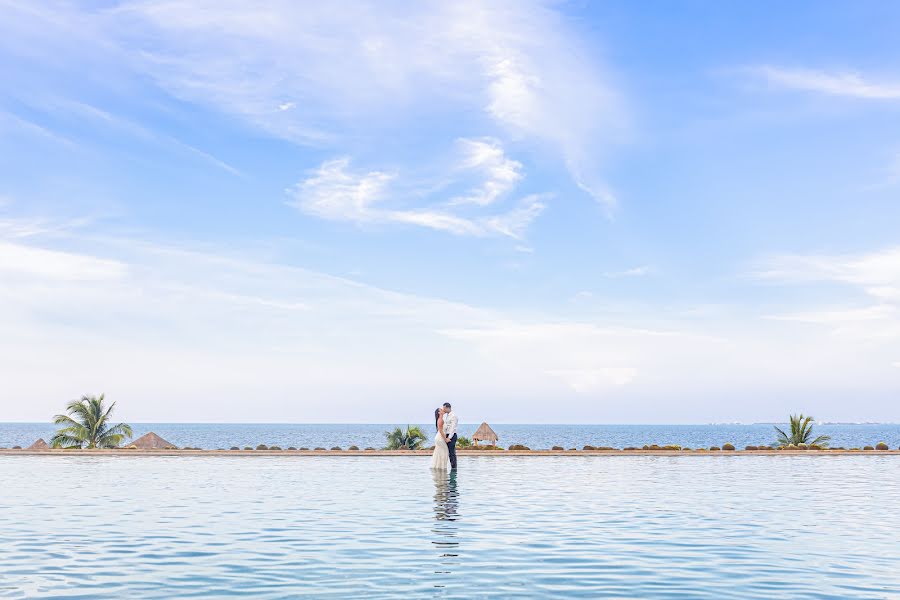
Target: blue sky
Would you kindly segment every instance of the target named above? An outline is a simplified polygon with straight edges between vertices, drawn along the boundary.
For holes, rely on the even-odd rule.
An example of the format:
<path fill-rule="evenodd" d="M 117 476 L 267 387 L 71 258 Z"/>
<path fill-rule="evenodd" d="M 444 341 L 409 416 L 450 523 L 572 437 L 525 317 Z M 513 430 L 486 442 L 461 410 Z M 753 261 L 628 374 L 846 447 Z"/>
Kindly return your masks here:
<path fill-rule="evenodd" d="M 799 409 L 825 420 L 900 421 L 900 70 L 899 6 L 890 2 L 648 2 L 339 2 L 315 7 L 292 2 L 0 2 L 0 366 L 13 420 L 44 420 L 78 394 L 106 392 L 131 421 L 412 421 L 438 403 L 455 398 L 465 422 L 693 422 L 774 420 Z"/>

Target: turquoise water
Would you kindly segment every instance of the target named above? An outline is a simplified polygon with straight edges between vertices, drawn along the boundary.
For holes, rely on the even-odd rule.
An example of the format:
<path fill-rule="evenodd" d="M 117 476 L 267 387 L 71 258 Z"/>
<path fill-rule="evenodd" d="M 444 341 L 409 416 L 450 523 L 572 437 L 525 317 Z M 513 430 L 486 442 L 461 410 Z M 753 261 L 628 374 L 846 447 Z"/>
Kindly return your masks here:
<path fill-rule="evenodd" d="M 674 444 L 693 448 L 714 446 L 729 442 L 740 448 L 750 445 L 768 444 L 774 440 L 773 426 L 768 424 L 676 425 L 627 425 L 605 424 L 592 425 L 572 424 L 556 425 L 548 424 L 536 425 L 492 424 L 503 446 L 522 444 L 534 449 L 548 449 L 555 445 L 580 448 L 586 445 L 619 447 Z M 230 424 L 132 423 L 136 437 L 152 430 L 179 447 L 188 446 L 209 449 L 252 446 L 260 444 L 314 448 L 339 446 L 346 448 L 351 445 L 380 448 L 385 444 L 384 432 L 397 424 Z M 893 449 L 900 447 L 900 424 L 823 424 L 815 426 L 815 433 L 831 435 L 831 446 L 862 447 L 884 441 Z M 0 423 L 0 447 L 27 446 L 39 438 L 49 440 L 56 428 L 51 423 Z M 478 424 L 462 424 L 459 433 L 470 436 Z M 433 432 L 433 424 L 422 423 L 425 432 Z"/>
<path fill-rule="evenodd" d="M 0 598 L 204 598 L 242 596 L 250 598 L 322 597 L 327 598 L 532 598 L 555 597 L 666 598 L 898 598 L 900 592 L 900 461 L 896 456 L 836 457 L 643 457 L 464 457 L 456 475 L 430 473 L 427 457 L 132 457 L 23 456 L 0 458 Z"/>

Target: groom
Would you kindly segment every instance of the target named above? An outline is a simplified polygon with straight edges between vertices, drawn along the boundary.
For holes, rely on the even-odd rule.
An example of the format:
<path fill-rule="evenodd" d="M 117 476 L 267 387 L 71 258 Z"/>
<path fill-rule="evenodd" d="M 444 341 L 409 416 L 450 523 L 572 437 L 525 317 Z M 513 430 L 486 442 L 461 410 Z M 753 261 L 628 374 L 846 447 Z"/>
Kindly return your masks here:
<path fill-rule="evenodd" d="M 444 418 L 443 431 L 448 447 L 451 466 L 451 470 L 455 470 L 457 467 L 456 444 L 457 440 L 457 428 L 458 420 L 456 415 L 452 411 L 451 403 L 443 403 Z"/>

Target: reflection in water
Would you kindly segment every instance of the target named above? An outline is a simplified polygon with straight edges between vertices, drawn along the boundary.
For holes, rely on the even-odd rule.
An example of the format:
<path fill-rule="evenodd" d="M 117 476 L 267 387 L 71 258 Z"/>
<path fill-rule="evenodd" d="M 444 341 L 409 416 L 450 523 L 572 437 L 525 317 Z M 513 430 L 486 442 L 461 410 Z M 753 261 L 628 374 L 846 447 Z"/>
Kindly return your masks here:
<path fill-rule="evenodd" d="M 440 558 L 441 567 L 436 572 L 439 576 L 438 581 L 451 573 L 451 567 L 457 564 L 457 550 L 459 546 L 458 531 L 459 508 L 457 482 L 457 471 L 431 470 L 435 486 L 434 503 L 435 523 L 432 531 L 434 535 L 432 542 L 441 551 Z M 434 587 L 444 587 L 443 583 L 437 582 Z"/>

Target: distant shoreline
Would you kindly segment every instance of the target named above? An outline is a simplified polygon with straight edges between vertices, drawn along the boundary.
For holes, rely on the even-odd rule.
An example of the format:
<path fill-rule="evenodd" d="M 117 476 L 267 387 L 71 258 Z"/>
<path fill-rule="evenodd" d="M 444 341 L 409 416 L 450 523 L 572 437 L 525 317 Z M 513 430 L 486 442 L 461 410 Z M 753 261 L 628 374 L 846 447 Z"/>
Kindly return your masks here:
<path fill-rule="evenodd" d="M 69 450 L 58 449 L 40 450 L 18 449 L 0 449 L 0 456 L 28 456 L 81 457 L 94 456 L 171 457 L 175 456 L 188 457 L 206 456 L 213 457 L 311 457 L 334 458 L 371 457 L 428 457 L 432 450 L 218 450 L 148 450 L 119 448 L 115 449 Z M 838 450 L 832 449 L 814 450 L 674 450 L 476 450 L 458 449 L 459 455 L 467 457 L 538 457 L 631 456 L 680 457 L 801 456 L 829 457 L 840 456 L 900 456 L 900 449 L 882 450 Z"/>

